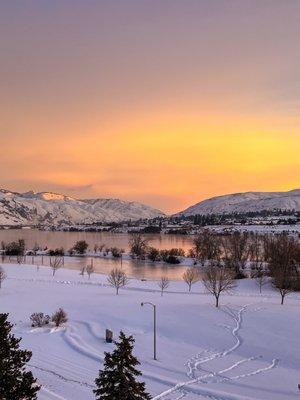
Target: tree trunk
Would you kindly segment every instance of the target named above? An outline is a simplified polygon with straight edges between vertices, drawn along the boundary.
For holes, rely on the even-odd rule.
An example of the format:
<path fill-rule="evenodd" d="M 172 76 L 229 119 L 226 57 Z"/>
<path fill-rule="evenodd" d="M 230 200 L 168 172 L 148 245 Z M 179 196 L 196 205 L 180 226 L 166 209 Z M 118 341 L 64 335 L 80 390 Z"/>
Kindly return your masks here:
<path fill-rule="evenodd" d="M 281 305 L 285 304 L 284 303 L 284 299 L 285 295 L 283 294 L 281 294 Z"/>
<path fill-rule="evenodd" d="M 216 302 L 215 306 L 218 307 L 219 305 L 219 296 L 216 296 Z"/>

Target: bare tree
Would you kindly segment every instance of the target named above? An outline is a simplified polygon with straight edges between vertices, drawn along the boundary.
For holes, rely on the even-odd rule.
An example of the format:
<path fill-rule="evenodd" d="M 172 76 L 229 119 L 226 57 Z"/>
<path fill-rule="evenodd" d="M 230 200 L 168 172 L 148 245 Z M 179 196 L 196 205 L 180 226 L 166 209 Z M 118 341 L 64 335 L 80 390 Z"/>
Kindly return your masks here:
<path fill-rule="evenodd" d="M 63 265 L 63 258 L 58 256 L 54 256 L 56 257 L 50 257 L 50 266 L 52 270 L 53 276 L 54 277 L 57 270 L 60 269 Z"/>
<path fill-rule="evenodd" d="M 272 243 L 274 239 L 274 236 L 268 235 L 269 234 L 264 234 L 262 238 L 263 256 L 264 261 L 269 262 L 270 258 L 271 249 L 272 247 Z"/>
<path fill-rule="evenodd" d="M 166 276 L 162 276 L 159 282 L 158 281 L 158 285 L 161 290 L 161 296 L 163 296 L 163 294 L 164 290 L 168 288 L 170 283 L 170 281 Z"/>
<path fill-rule="evenodd" d="M 233 271 L 229 269 L 218 263 L 213 263 L 208 267 L 207 267 L 203 275 L 203 283 L 208 292 L 210 292 L 215 298 L 215 306 L 218 307 L 219 305 L 219 298 L 222 292 L 228 292 L 232 290 L 237 286 L 234 280 L 234 275 Z"/>
<path fill-rule="evenodd" d="M 20 254 L 16 256 L 17 262 L 19 265 L 25 263 L 25 257 L 27 257 L 21 254 Z"/>
<path fill-rule="evenodd" d="M 116 293 L 118 296 L 119 290 L 120 288 L 125 287 L 128 283 L 129 281 L 127 277 L 125 272 L 122 269 L 118 268 L 113 268 L 107 278 L 107 281 L 116 289 Z"/>
<path fill-rule="evenodd" d="M 0 268 L 0 290 L 2 286 L 2 282 L 6 279 L 6 274 L 3 268 L 2 267 L 1 265 Z"/>
<path fill-rule="evenodd" d="M 87 264 L 86 271 L 87 273 L 89 278 L 89 280 L 92 274 L 93 272 L 94 274 L 94 268 L 93 264 L 89 264 L 88 266 Z"/>
<path fill-rule="evenodd" d="M 281 296 L 281 305 L 283 305 L 286 295 L 294 291 L 297 283 L 299 280 L 299 259 L 298 261 L 299 243 L 292 237 L 290 237 L 286 234 L 282 234 L 270 241 L 269 246 L 269 266 L 270 274 L 272 277 L 272 283 L 274 288 L 278 290 Z"/>
<path fill-rule="evenodd" d="M 129 242 L 130 250 L 130 252 L 133 257 L 140 258 L 144 258 L 146 254 L 147 248 L 147 240 L 140 234 L 133 234 Z"/>
<path fill-rule="evenodd" d="M 262 287 L 266 285 L 268 281 L 268 277 L 265 270 L 264 269 L 262 264 L 261 262 L 252 272 L 251 277 L 255 279 L 257 286 L 258 284 L 260 295 L 262 292 Z"/>
<path fill-rule="evenodd" d="M 225 236 L 222 241 L 223 250 L 224 258 L 224 262 L 227 267 L 231 267 L 235 272 L 235 278 L 239 277 L 242 270 L 245 266 L 249 256 L 249 234 L 246 232 L 241 232 L 237 231 L 232 234 Z"/>
<path fill-rule="evenodd" d="M 263 252 L 264 248 L 262 245 L 262 235 L 256 232 L 255 233 L 251 233 L 249 239 L 249 257 L 252 262 L 256 263 L 257 267 L 259 264 L 263 259 Z"/>
<path fill-rule="evenodd" d="M 219 258 L 220 254 L 220 238 L 216 234 L 206 229 L 193 240 L 194 246 L 192 249 L 192 254 L 194 254 L 197 259 L 201 261 L 202 265 L 206 260 L 215 260 Z"/>
<path fill-rule="evenodd" d="M 189 267 L 184 273 L 182 277 L 184 281 L 188 286 L 189 293 L 191 291 L 192 285 L 200 280 L 200 274 L 198 269 L 194 267 Z"/>
<path fill-rule="evenodd" d="M 105 247 L 105 244 L 100 244 L 98 247 L 99 252 L 102 252 Z"/>

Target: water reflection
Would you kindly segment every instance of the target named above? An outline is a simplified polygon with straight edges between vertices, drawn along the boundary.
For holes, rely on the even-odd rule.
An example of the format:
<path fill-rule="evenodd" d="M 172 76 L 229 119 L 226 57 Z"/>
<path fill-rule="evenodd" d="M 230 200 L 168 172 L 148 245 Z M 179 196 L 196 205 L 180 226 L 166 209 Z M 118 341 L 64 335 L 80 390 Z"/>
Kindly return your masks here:
<path fill-rule="evenodd" d="M 42 231 L 31 229 L 15 229 L 11 230 L 0 230 L 0 242 L 9 242 L 20 239 L 24 239 L 27 249 L 33 248 L 36 244 L 43 248 L 53 249 L 62 247 L 66 250 L 70 249 L 77 240 L 85 240 L 89 244 L 89 248 L 93 249 L 95 245 L 105 244 L 108 248 L 114 246 L 128 250 L 128 244 L 130 235 L 105 232 L 76 232 Z M 122 260 L 122 266 L 128 275 L 134 277 L 142 279 L 160 279 L 162 275 L 167 275 L 169 279 L 176 280 L 180 280 L 186 267 L 175 265 L 167 265 L 160 263 L 156 263 L 134 260 Z M 150 245 L 160 249 L 181 248 L 187 251 L 193 246 L 193 237 L 185 235 L 176 235 L 148 234 L 146 236 Z M 120 259 L 112 259 L 94 258 L 94 267 L 96 272 L 101 273 L 107 273 L 113 268 L 121 265 Z M 85 266 L 90 263 L 90 257 L 65 257 L 65 267 L 79 271 Z M 37 257 L 26 256 L 26 263 L 38 265 L 49 265 L 49 257 Z M 11 262 L 17 262 L 17 260 L 11 257 Z"/>
<path fill-rule="evenodd" d="M 14 229 L 6 230 L 0 230 L 0 242 L 8 242 L 20 239 L 25 239 L 26 248 L 33 248 L 37 244 L 41 247 L 47 247 L 51 249 L 62 247 L 66 250 L 70 249 L 77 240 L 84 240 L 89 244 L 89 248 L 93 249 L 95 245 L 103 244 L 108 247 L 112 247 L 115 246 L 128 250 L 128 243 L 130 238 L 129 234 L 114 233 L 106 232 L 72 232 L 50 231 L 41 231 L 34 229 Z M 146 234 L 145 236 L 151 246 L 161 249 L 169 249 L 174 247 L 178 248 L 182 248 L 187 252 L 193 245 L 193 236 L 185 235 Z"/>
<path fill-rule="evenodd" d="M 107 274 L 112 268 L 121 267 L 126 272 L 128 276 L 140 279 L 158 280 L 163 276 L 168 276 L 169 279 L 174 280 L 181 280 L 183 272 L 186 270 L 186 266 L 170 265 L 159 263 L 154 263 L 145 261 L 133 260 L 125 260 L 117 259 L 104 259 L 106 258 L 93 257 L 91 262 L 91 257 L 84 257 L 64 257 L 64 268 L 72 269 L 80 271 L 85 267 L 93 262 L 95 272 Z M 39 267 L 48 266 L 50 265 L 50 257 L 46 256 L 25 256 L 21 263 L 35 265 Z M 12 263 L 16 264 L 18 261 L 17 257 L 2 256 L 2 263 L 7 264 Z M 57 272 L 57 276 L 59 276 L 59 272 Z"/>

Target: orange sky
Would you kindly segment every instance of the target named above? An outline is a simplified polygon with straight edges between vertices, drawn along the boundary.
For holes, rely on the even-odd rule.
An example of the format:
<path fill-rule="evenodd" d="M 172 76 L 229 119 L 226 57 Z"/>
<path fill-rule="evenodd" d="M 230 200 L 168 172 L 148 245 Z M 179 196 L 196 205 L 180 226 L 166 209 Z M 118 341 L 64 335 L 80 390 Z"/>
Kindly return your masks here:
<path fill-rule="evenodd" d="M 0 120 L 1 155 L 0 160 L 0 185 L 11 190 L 51 190 L 79 197 L 113 197 L 144 202 L 168 212 L 175 212 L 207 197 L 238 191 L 259 190 L 288 190 L 300 187 L 300 137 L 299 130 L 300 82 L 299 78 L 300 58 L 296 51 L 300 29 L 297 18 L 300 11 L 300 3 L 292 1 L 252 2 L 220 1 L 173 1 L 157 2 L 141 1 L 105 2 L 83 1 L 28 2 L 26 6 L 13 1 L 0 4 L 0 42 L 3 58 L 0 68 L 2 82 Z"/>

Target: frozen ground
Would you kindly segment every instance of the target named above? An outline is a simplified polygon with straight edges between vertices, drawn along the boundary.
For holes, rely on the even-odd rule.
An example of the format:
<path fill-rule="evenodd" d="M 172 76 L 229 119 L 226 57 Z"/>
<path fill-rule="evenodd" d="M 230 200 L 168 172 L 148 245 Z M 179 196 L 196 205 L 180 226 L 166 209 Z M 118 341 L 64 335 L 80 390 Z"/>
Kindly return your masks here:
<path fill-rule="evenodd" d="M 89 280 L 78 275 L 78 271 L 62 269 L 52 278 L 50 269 L 27 266 L 4 265 L 8 277 L 0 291 L 0 312 L 9 312 L 11 321 L 15 323 L 15 334 L 23 337 L 22 345 L 34 352 L 29 366 L 42 385 L 38 400 L 94 400 L 92 392 L 94 380 L 102 363 L 104 351 L 110 351 L 114 346 L 104 342 L 105 328 L 111 328 L 116 335 L 121 329 L 135 337 L 136 341 L 135 353 L 141 361 L 141 368 L 148 390 L 155 400 L 199 400 L 203 399 L 220 400 L 276 400 L 299 399 L 300 394 L 297 386 L 300 381 L 300 349 L 299 342 L 300 320 L 300 296 L 296 294 L 290 296 L 285 305 L 281 307 L 279 296 L 270 288 L 265 288 L 261 297 L 254 281 L 241 280 L 235 294 L 222 296 L 220 309 L 214 308 L 212 297 L 206 294 L 200 283 L 194 286 L 192 294 L 187 293 L 183 282 L 173 282 L 162 298 L 159 293 L 156 282 L 131 280 L 130 285 L 116 296 L 113 289 L 107 285 L 105 275 L 95 275 Z M 68 312 L 69 321 L 66 327 L 58 330 L 48 328 L 32 329 L 29 322 L 31 312 L 40 311 L 50 314 L 61 306 Z M 158 361 L 152 360 L 152 309 L 140 306 L 141 301 L 151 301 L 156 303 L 158 308 Z"/>

